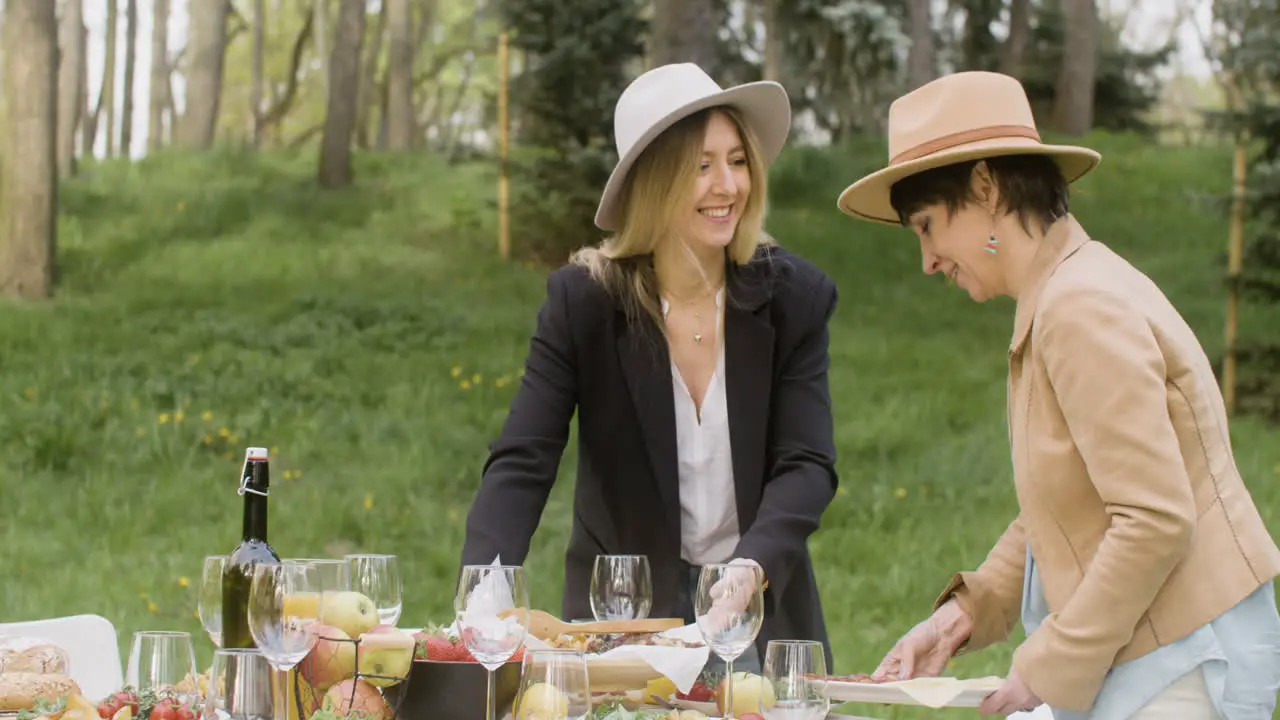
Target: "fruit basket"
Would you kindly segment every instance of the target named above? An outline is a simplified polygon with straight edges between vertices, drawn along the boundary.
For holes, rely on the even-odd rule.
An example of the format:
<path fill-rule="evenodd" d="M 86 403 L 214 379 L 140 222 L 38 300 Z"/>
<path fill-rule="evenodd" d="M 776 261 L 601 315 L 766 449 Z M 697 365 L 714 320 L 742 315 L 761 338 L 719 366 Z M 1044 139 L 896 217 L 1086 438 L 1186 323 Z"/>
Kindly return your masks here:
<path fill-rule="evenodd" d="M 346 626 L 324 624 L 316 626 L 317 643 L 291 674 L 287 692 L 290 719 L 308 720 L 319 710 L 338 718 L 355 716 L 370 720 L 398 720 L 410 686 L 415 642 L 412 635 L 393 626 L 378 624 L 371 627 L 366 623 Z"/>

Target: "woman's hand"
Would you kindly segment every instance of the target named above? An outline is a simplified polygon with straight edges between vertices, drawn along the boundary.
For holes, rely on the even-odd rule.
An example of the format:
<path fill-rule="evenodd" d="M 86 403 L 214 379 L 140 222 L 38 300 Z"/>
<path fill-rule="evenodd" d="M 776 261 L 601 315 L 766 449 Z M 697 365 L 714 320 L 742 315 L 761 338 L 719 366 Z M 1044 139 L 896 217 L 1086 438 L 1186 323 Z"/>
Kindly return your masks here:
<path fill-rule="evenodd" d="M 1042 700 L 1023 683 L 1015 670 L 1011 669 L 1008 676 L 998 690 L 985 698 L 979 708 L 980 714 L 1007 716 L 1015 712 L 1032 710 L 1042 704 Z"/>
<path fill-rule="evenodd" d="M 956 651 L 969 636 L 973 622 L 953 598 L 940 607 L 927 619 L 916 625 L 900 639 L 882 661 L 871 677 L 878 679 L 906 680 L 915 677 L 929 677 L 938 676 Z"/>

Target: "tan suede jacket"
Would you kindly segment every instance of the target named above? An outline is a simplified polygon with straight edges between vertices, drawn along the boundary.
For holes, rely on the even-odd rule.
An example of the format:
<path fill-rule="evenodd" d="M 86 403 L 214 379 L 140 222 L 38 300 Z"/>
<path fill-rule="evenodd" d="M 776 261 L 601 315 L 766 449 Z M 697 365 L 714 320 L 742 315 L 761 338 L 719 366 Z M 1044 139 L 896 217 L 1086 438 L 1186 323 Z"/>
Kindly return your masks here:
<path fill-rule="evenodd" d="M 1052 226 L 1018 300 L 1009 357 L 1008 414 L 1015 486 L 1020 512 L 976 571 L 958 573 L 936 603 L 940 605 L 953 595 L 974 622 L 964 653 L 1005 640 L 1020 617 L 1026 547 L 1031 545 L 1051 615 L 1015 652 L 1013 667 L 1030 689 L 1050 706 L 1077 711 L 1090 709 L 1109 669 L 1181 638 L 1225 612 L 1280 572 L 1280 550 L 1267 530 L 1234 463 L 1224 404 L 1210 363 L 1190 327 L 1151 280 L 1105 246 L 1090 239 L 1071 215 Z"/>

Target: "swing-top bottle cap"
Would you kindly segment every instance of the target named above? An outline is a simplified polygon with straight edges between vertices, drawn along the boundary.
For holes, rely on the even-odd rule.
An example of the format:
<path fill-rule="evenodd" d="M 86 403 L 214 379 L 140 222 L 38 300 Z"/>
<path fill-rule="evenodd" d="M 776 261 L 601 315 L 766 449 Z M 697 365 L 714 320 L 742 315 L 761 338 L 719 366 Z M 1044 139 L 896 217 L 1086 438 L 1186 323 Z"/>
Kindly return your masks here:
<path fill-rule="evenodd" d="M 246 461 L 257 460 L 268 460 L 268 449 L 261 447 L 250 447 L 246 449 Z"/>

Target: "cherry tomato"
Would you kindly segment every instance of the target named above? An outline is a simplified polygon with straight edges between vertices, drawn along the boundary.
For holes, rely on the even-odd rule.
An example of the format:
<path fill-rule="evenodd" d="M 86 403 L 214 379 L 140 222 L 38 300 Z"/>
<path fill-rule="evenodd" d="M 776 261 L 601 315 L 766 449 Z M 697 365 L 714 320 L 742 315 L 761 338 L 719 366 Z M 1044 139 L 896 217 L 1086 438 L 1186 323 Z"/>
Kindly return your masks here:
<path fill-rule="evenodd" d="M 177 713 L 174 707 L 168 704 L 162 703 L 158 703 L 152 710 L 150 714 L 150 720 L 177 720 Z"/>

